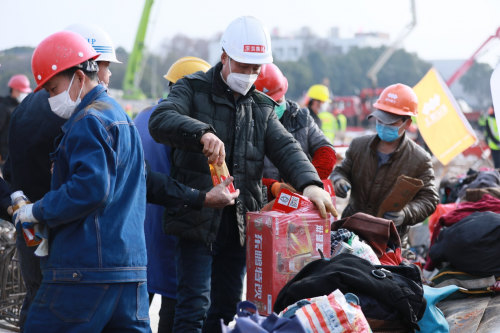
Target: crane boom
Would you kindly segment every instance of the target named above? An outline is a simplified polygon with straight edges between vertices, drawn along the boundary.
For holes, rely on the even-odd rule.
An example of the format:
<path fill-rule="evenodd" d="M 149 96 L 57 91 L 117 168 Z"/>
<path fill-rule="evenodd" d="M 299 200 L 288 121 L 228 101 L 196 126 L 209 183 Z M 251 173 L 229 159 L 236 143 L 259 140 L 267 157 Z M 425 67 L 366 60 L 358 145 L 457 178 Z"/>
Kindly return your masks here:
<path fill-rule="evenodd" d="M 490 36 L 467 61 L 465 61 L 459 69 L 447 80 L 446 85 L 450 86 L 463 75 L 468 71 L 473 64 L 475 59 L 482 49 L 492 40 L 496 38 L 500 38 L 500 28 L 498 28 L 495 35 Z"/>
<path fill-rule="evenodd" d="M 415 4 L 415 0 L 411 0 L 412 22 L 406 26 L 396 41 L 387 49 L 381 54 L 377 60 L 368 71 L 367 74 L 368 78 L 371 80 L 373 89 L 376 89 L 378 85 L 377 74 L 386 63 L 401 43 L 409 34 L 417 24 Z"/>
<path fill-rule="evenodd" d="M 145 44 L 145 40 L 151 8 L 153 4 L 154 0 L 145 0 L 144 7 L 134 43 L 133 49 L 129 57 L 128 63 L 123 83 L 124 97 L 126 99 L 145 99 L 145 96 L 139 86 L 139 82 L 135 78 L 140 69 Z"/>

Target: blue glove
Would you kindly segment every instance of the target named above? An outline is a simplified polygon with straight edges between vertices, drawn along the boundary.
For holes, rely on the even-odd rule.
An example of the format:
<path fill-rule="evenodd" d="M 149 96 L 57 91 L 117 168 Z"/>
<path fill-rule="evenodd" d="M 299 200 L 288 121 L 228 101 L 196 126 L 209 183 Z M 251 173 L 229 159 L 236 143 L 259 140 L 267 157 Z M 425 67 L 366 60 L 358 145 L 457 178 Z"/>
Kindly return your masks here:
<path fill-rule="evenodd" d="M 405 219 L 405 215 L 404 211 L 400 211 L 398 212 L 386 212 L 383 216 L 383 218 L 393 221 L 395 226 L 397 227 L 403 224 Z"/>
<path fill-rule="evenodd" d="M 347 197 L 347 193 L 351 188 L 351 186 L 349 182 L 348 182 L 344 179 L 340 179 L 335 182 L 334 187 L 335 193 L 337 197 L 341 198 L 345 198 Z"/>

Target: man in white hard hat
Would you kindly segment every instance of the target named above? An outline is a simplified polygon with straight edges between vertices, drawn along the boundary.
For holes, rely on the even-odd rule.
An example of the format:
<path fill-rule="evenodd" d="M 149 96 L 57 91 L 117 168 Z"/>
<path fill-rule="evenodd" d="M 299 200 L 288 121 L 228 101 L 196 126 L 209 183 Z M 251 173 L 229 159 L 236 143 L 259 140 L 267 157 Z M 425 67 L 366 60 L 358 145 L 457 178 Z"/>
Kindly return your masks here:
<path fill-rule="evenodd" d="M 96 60 L 99 66 L 99 70 L 98 74 L 100 83 L 108 87 L 111 74 L 109 67 L 110 63 L 121 63 L 116 57 L 115 49 L 112 41 L 109 35 L 100 27 L 89 23 L 76 23 L 64 28 L 66 30 L 75 32 L 83 36 L 100 56 Z"/>
<path fill-rule="evenodd" d="M 161 102 L 150 118 L 149 127 L 152 136 L 157 142 L 172 146 L 172 164 L 171 175 L 180 182 L 196 189 L 205 190 L 213 186 L 208 163 L 227 164 L 230 174 L 234 176 L 234 185 L 242 192 L 235 205 L 220 209 L 204 209 L 199 213 L 187 207 L 176 212 L 166 209 L 164 215 L 164 232 L 178 236 L 176 241 L 177 295 L 178 301 L 174 326 L 174 332 L 221 332 L 220 318 L 227 324 L 232 320 L 236 312 L 236 305 L 241 299 L 246 268 L 245 227 L 245 214 L 249 211 L 258 211 L 264 204 L 262 181 L 264 158 L 267 155 L 280 172 L 284 179 L 317 205 L 323 217 L 329 212 L 337 216 L 329 195 L 322 189 L 323 185 L 315 169 L 291 134 L 282 126 L 274 111 L 276 103 L 266 95 L 255 90 L 254 84 L 263 64 L 272 63 L 271 41 L 267 29 L 255 17 L 240 17 L 229 24 L 221 39 L 223 51 L 221 62 L 206 73 L 198 72 L 177 81 L 167 99 Z"/>

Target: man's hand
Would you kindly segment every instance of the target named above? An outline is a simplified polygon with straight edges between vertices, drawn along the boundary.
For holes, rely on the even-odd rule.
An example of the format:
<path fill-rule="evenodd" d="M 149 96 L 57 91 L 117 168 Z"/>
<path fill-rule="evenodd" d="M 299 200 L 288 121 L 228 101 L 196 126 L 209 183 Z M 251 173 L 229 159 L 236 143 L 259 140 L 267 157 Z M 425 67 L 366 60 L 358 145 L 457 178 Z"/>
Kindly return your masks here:
<path fill-rule="evenodd" d="M 13 214 L 13 207 L 11 206 L 9 206 L 7 210 L 8 215 L 12 216 Z"/>
<path fill-rule="evenodd" d="M 235 199 L 239 196 L 240 192 L 238 189 L 235 193 L 229 193 L 228 187 L 233 181 L 234 177 L 230 177 L 208 192 L 205 199 L 204 206 L 210 208 L 221 209 L 228 205 L 235 205 Z"/>
<path fill-rule="evenodd" d="M 208 164 L 212 164 L 218 161 L 217 165 L 221 166 L 225 160 L 225 149 L 224 144 L 217 136 L 212 133 L 207 133 L 202 136 L 200 141 L 204 146 L 203 150 L 203 154 L 208 158 Z"/>
<path fill-rule="evenodd" d="M 347 193 L 351 188 L 351 187 L 350 183 L 343 179 L 340 179 L 336 181 L 334 185 L 334 190 L 337 197 L 341 198 L 345 198 L 347 197 Z"/>
<path fill-rule="evenodd" d="M 311 185 L 304 188 L 303 195 L 313 202 L 319 210 L 321 217 L 327 219 L 327 212 L 331 213 L 335 217 L 339 216 L 337 212 L 331 201 L 331 198 L 328 192 L 325 191 L 319 187 L 315 185 Z"/>
<path fill-rule="evenodd" d="M 395 226 L 397 227 L 403 224 L 403 223 L 405 219 L 405 215 L 404 211 L 400 211 L 398 212 L 386 212 L 383 216 L 384 219 L 392 220 L 393 221 Z"/>

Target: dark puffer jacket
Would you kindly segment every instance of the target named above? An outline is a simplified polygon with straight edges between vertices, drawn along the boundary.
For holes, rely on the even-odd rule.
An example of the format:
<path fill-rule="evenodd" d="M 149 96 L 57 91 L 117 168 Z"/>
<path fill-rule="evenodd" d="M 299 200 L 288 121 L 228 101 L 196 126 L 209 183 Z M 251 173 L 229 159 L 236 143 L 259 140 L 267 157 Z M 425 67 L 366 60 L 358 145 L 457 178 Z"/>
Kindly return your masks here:
<path fill-rule="evenodd" d="M 377 144 L 381 141 L 377 134 L 354 139 L 346 153 L 346 158 L 333 170 L 332 179 L 334 183 L 341 179 L 347 180 L 352 186 L 349 203 L 343 213 L 342 218 L 348 217 L 360 212 L 371 215 L 376 217 L 380 206 L 390 193 L 399 176 L 404 175 L 422 180 L 424 184 L 423 188 L 419 191 L 408 205 L 404 208 L 405 218 L 403 225 L 397 228 L 401 238 L 405 235 L 409 226 L 423 221 L 434 212 L 439 199 L 435 184 L 435 178 L 432 163 L 429 154 L 411 140 L 404 136 L 399 145 L 387 163 L 378 168 Z"/>
<path fill-rule="evenodd" d="M 236 203 L 236 209 L 241 245 L 245 244 L 245 216 L 248 211 L 257 211 L 263 207 L 262 176 L 264 165 L 264 156 L 268 156 L 295 189 L 301 190 L 310 185 L 323 186 L 318 174 L 298 143 L 279 121 L 274 111 L 275 103 L 265 95 L 252 89 L 236 101 L 232 97 L 232 93 L 221 77 L 222 64 L 220 63 L 206 73 L 198 72 L 180 80 L 175 84 L 168 98 L 160 103 L 150 119 L 149 126 L 151 136 L 158 142 L 173 147 L 171 176 L 181 183 L 193 188 L 207 191 L 213 186 L 206 158 L 202 152 L 203 147 L 199 140 L 205 133 L 213 132 L 224 142 L 227 156 L 226 162 L 234 179 L 235 187 L 242 192 Z M 217 237 L 222 211 L 207 208 L 197 211 L 187 208 L 183 208 L 177 212 L 166 210 L 164 214 L 164 231 L 168 234 L 206 243 L 213 243 Z"/>
<path fill-rule="evenodd" d="M 333 150 L 334 148 L 332 144 L 317 125 L 310 113 L 309 109 L 305 108 L 301 109 L 297 103 L 289 100 L 287 100 L 287 107 L 285 112 L 280 120 L 283 125 L 293 136 L 300 144 L 304 152 L 311 161 L 316 150 L 322 147 L 329 147 Z M 285 179 L 271 161 L 266 156 L 265 160 L 264 173 L 264 178 L 268 178 L 278 180 Z"/>

